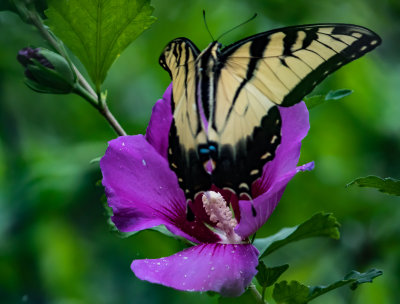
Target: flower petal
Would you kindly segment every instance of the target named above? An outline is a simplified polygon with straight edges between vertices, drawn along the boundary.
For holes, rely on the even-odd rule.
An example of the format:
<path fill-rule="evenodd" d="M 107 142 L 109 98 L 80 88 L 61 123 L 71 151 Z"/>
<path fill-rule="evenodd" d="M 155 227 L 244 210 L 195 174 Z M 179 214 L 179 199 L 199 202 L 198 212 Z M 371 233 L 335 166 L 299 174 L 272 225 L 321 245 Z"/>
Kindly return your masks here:
<path fill-rule="evenodd" d="M 163 96 L 163 98 L 157 101 L 152 110 L 152 114 L 149 123 L 146 133 L 146 138 L 151 145 L 157 150 L 160 155 L 167 159 L 168 140 L 168 136 L 173 116 L 172 115 L 171 106 L 172 82 L 166 90 Z"/>
<path fill-rule="evenodd" d="M 137 231 L 163 224 L 174 233 L 194 241 L 193 239 L 176 227 L 180 220 L 186 221 L 186 204 L 183 192 L 179 187 L 175 174 L 169 169 L 168 164 L 145 139 L 141 134 L 136 136 L 122 136 L 109 142 L 109 147 L 100 162 L 103 178 L 102 182 L 105 188 L 109 206 L 112 207 L 114 215 L 112 219 L 119 230 L 126 232 Z"/>
<path fill-rule="evenodd" d="M 253 184 L 252 193 L 253 191 L 253 197 L 256 197 L 269 189 L 275 181 L 278 181 L 282 176 L 296 168 L 300 156 L 301 140 L 307 135 L 309 128 L 309 114 L 304 101 L 291 107 L 279 107 L 282 121 L 281 139 L 281 143 L 278 147 L 274 159 L 266 164 L 263 169 L 263 176 Z"/>
<path fill-rule="evenodd" d="M 279 181 L 276 181 L 268 191 L 254 199 L 253 202 L 243 200 L 239 201 L 240 213 L 241 217 L 240 222 L 234 231 L 243 238 L 245 238 L 253 234 L 261 227 L 262 227 L 274 210 L 280 200 L 288 182 L 293 178 L 295 174 L 301 171 L 312 170 L 314 167 L 314 163 L 312 162 L 299 167 L 298 167 L 284 175 Z"/>
<path fill-rule="evenodd" d="M 200 221 L 188 222 L 186 214 L 186 200 L 182 191 L 179 186 L 176 175 L 169 167 L 168 163 L 142 135 L 119 137 L 109 142 L 109 147 L 100 162 L 100 166 L 103 174 L 103 184 L 105 188 L 109 206 L 112 207 L 114 215 L 112 220 L 120 231 L 127 232 L 138 231 L 163 224 L 173 233 L 196 243 L 203 242 L 217 242 L 221 239 Z"/>
<path fill-rule="evenodd" d="M 250 244 L 242 244 L 238 245 L 226 244 L 203 244 L 189 248 L 171 256 L 159 259 L 151 259 L 137 260 L 133 261 L 131 267 L 136 276 L 141 279 L 171 287 L 179 290 L 190 291 L 213 291 L 218 292 L 225 296 L 238 296 L 242 294 L 257 272 L 256 267 L 258 264 L 258 250 Z"/>
<path fill-rule="evenodd" d="M 307 107 L 303 101 L 291 107 L 279 107 L 282 120 L 282 136 L 281 143 L 278 147 L 274 159 L 266 164 L 263 169 L 263 174 L 261 178 L 252 184 L 252 192 L 254 199 L 252 203 L 249 201 L 239 201 L 240 215 L 240 224 L 235 228 L 236 233 L 243 237 L 247 237 L 257 231 L 267 220 L 272 213 L 281 198 L 288 182 L 300 171 L 309 170 L 313 170 L 313 162 L 300 167 L 296 167 L 300 156 L 301 141 L 306 135 L 309 129 L 309 117 Z"/>

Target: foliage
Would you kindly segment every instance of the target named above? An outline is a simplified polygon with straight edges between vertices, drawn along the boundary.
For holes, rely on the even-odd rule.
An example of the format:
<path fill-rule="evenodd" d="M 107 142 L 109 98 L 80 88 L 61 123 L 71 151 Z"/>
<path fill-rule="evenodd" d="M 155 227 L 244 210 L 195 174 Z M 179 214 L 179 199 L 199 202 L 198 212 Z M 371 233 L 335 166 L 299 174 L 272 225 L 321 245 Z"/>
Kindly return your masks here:
<path fill-rule="evenodd" d="M 356 0 L 349 5 L 347 1 L 297 1 L 289 4 L 281 1 L 193 1 L 189 3 L 176 0 L 165 2 L 155 0 L 156 14 L 160 22 L 138 40 L 136 46 L 128 49 L 107 74 L 109 68 L 123 48 L 109 56 L 100 69 L 95 70 L 95 60 L 84 62 L 82 53 L 76 50 L 53 27 L 53 32 L 61 37 L 68 47 L 84 64 L 97 87 L 105 77 L 114 112 L 125 124 L 129 134 L 144 133 L 153 105 L 169 82 L 168 76 L 157 64 L 159 54 L 167 42 L 176 37 L 187 36 L 203 47 L 211 42 L 202 25 L 201 9 L 209 11 L 208 20 L 212 32 L 221 32 L 257 11 L 259 15 L 257 19 L 224 37 L 224 41 L 231 42 L 252 34 L 279 26 L 320 22 L 344 22 L 359 23 L 375 30 L 384 38 L 383 48 L 335 73 L 316 89 L 315 94 L 326 97 L 308 97 L 308 106 L 327 104 L 310 113 L 311 127 L 310 135 L 303 143 L 301 164 L 315 159 L 316 170 L 304 177 L 295 179 L 289 186 L 276 210 L 259 234 L 266 235 L 319 210 L 333 211 L 342 221 L 342 232 L 345 236 L 339 245 L 310 239 L 306 242 L 292 243 L 292 250 L 274 251 L 289 242 L 281 237 L 270 241 L 263 259 L 269 265 L 281 265 L 287 262 L 293 266 L 282 275 L 286 282 L 302 280 L 311 273 L 316 281 L 333 281 L 337 273 L 346 273 L 352 267 L 365 270 L 379 264 L 386 274 L 354 297 L 340 290 L 324 295 L 327 303 L 395 303 L 400 296 L 398 275 L 400 246 L 398 220 L 400 216 L 397 198 L 383 195 L 377 192 L 347 191 L 343 186 L 350 178 L 365 174 L 378 174 L 382 176 L 395 176 L 400 171 L 398 125 L 400 92 L 397 55 L 400 17 L 400 5 L 394 0 L 377 6 L 370 1 Z M 16 19 L 16 14 L 0 12 L 0 151 L 0 295 L 4 303 L 125 303 L 135 301 L 146 303 L 159 303 L 167 299 L 174 303 L 215 303 L 204 294 L 183 293 L 135 280 L 128 267 L 133 258 L 166 256 L 172 254 L 180 243 L 149 230 L 122 240 L 109 233 L 99 201 L 103 191 L 93 185 L 101 178 L 97 164 L 90 165 L 89 160 L 104 153 L 106 141 L 116 136 L 107 125 L 73 95 L 58 97 L 37 94 L 26 89 L 22 81 L 22 71 L 15 61 L 16 51 L 28 45 L 41 46 L 45 43 L 34 30 Z M 331 103 L 323 92 L 342 87 L 354 88 L 354 93 L 347 97 L 345 103 Z M 385 190 L 388 185 L 396 185 L 396 181 L 384 179 L 366 183 Z M 0 10 L 16 10 L 7 1 L 0 1 Z M 239 304 L 243 298 L 219 300 Z M 252 295 L 248 290 L 245 295 L 250 303 Z M 316 293 L 327 287 L 314 287 Z M 80 67 L 75 57 L 71 56 L 74 63 Z"/>
<path fill-rule="evenodd" d="M 308 96 L 304 98 L 304 100 L 306 104 L 308 109 L 311 109 L 323 104 L 324 104 L 328 101 L 338 100 L 343 98 L 353 93 L 353 91 L 348 89 L 339 89 L 341 90 L 330 91 L 326 94 L 322 95 Z"/>
<path fill-rule="evenodd" d="M 338 239 L 340 235 L 338 229 L 340 225 L 337 221 L 331 214 L 317 213 L 305 222 L 295 227 L 281 229 L 278 233 L 269 237 L 261 239 L 257 239 L 254 241 L 254 245 L 260 252 L 260 259 L 270 254 L 281 247 L 289 243 L 312 237 L 323 236 L 329 237 L 334 239 Z"/>
<path fill-rule="evenodd" d="M 362 177 L 358 178 L 347 184 L 347 187 L 354 185 L 358 185 L 360 187 L 365 187 L 374 188 L 380 191 L 381 192 L 386 193 L 392 195 L 400 196 L 400 180 L 399 180 L 392 178 L 381 178 L 376 176 L 370 175 L 372 176 Z"/>
<path fill-rule="evenodd" d="M 47 23 L 55 34 L 64 41 L 67 46 L 74 52 L 85 66 L 97 89 L 102 84 L 110 67 L 123 50 L 157 19 L 151 15 L 154 9 L 150 5 L 150 0 L 127 0 L 109 1 L 97 0 L 93 1 L 65 0 L 48 0 L 49 8 L 45 13 L 48 18 Z"/>
<path fill-rule="evenodd" d="M 353 271 L 348 274 L 341 280 L 335 282 L 327 286 L 316 286 L 308 287 L 296 281 L 291 281 L 289 284 L 286 280 L 276 284 L 273 291 L 273 297 L 277 304 L 304 304 L 334 289 L 341 287 L 348 284 L 352 290 L 356 289 L 359 285 L 367 282 L 371 282 L 378 276 L 382 275 L 382 271 L 374 269 L 372 269 L 363 274 L 356 271 Z"/>
<path fill-rule="evenodd" d="M 256 278 L 258 282 L 261 286 L 265 288 L 273 285 L 277 280 L 289 267 L 289 265 L 287 264 L 282 265 L 274 267 L 266 267 L 264 262 L 262 261 L 261 260 L 257 268 L 258 272 L 256 276 Z"/>

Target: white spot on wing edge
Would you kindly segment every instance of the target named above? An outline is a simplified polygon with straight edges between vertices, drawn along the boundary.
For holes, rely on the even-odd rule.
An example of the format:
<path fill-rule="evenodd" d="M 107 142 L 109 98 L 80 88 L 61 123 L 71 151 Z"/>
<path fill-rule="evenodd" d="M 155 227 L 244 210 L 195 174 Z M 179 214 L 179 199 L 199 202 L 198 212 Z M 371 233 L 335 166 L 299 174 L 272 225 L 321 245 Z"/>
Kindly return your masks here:
<path fill-rule="evenodd" d="M 267 152 L 261 156 L 261 159 L 265 159 L 273 155 L 269 152 Z"/>
<path fill-rule="evenodd" d="M 257 169 L 253 169 L 255 170 L 250 171 L 250 175 L 255 175 L 259 173 L 259 170 Z"/>
<path fill-rule="evenodd" d="M 239 188 L 245 188 L 245 189 L 249 190 L 249 186 L 245 183 L 241 183 L 239 186 Z"/>
<path fill-rule="evenodd" d="M 351 35 L 356 38 L 361 38 L 362 36 L 362 34 L 358 32 L 353 32 Z"/>

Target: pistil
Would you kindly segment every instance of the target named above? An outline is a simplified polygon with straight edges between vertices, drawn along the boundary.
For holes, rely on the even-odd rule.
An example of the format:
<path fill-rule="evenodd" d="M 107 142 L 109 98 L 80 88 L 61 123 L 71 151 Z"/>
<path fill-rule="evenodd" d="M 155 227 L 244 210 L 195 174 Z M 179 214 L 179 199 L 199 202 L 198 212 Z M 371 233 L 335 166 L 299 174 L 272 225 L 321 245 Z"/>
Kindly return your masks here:
<path fill-rule="evenodd" d="M 215 232 L 219 235 L 221 239 L 221 243 L 230 244 L 235 244 L 242 243 L 241 237 L 235 233 L 234 228 L 238 225 L 236 218 L 233 217 L 232 212 L 221 194 L 214 191 L 208 191 L 203 194 L 202 199 L 203 205 L 207 214 L 212 222 L 215 223 Z"/>

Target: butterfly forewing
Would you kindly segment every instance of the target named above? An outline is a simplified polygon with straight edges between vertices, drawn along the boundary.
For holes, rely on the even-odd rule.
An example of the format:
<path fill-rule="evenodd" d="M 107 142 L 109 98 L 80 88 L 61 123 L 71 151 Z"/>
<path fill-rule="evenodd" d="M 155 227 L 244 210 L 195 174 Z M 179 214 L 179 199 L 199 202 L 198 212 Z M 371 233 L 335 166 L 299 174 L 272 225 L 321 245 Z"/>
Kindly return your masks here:
<path fill-rule="evenodd" d="M 328 75 L 345 64 L 360 57 L 373 49 L 381 43 L 380 37 L 373 32 L 363 27 L 344 24 L 317 24 L 291 27 L 269 31 L 244 39 L 225 48 L 222 52 L 222 61 L 231 62 L 243 67 L 250 66 L 256 63 L 256 71 L 252 73 L 250 82 L 272 101 L 277 104 L 284 106 L 290 106 L 298 102 Z M 244 73 L 238 69 L 238 74 Z"/>
<path fill-rule="evenodd" d="M 160 63 L 162 67 L 168 71 L 173 81 L 172 100 L 173 119 L 169 135 L 169 140 L 168 159 L 172 170 L 177 174 L 179 183 L 185 193 L 186 197 L 192 197 L 195 193 L 210 187 L 211 183 L 209 174 L 204 169 L 202 163 L 197 152 L 198 146 L 206 143 L 207 139 L 201 124 L 196 104 L 196 78 L 194 65 L 196 59 L 199 54 L 198 50 L 190 40 L 183 38 L 178 38 L 169 43 L 166 47 L 160 58 Z"/>
<path fill-rule="evenodd" d="M 277 148 L 281 140 L 281 119 L 278 106 L 291 106 L 298 102 L 328 75 L 340 67 L 372 50 L 381 43 L 381 38 L 368 29 L 354 25 L 340 24 L 317 24 L 282 28 L 258 34 L 239 41 L 225 48 L 220 52 L 215 52 L 215 41 L 201 54 L 191 41 L 185 38 L 174 39 L 166 48 L 160 58 L 161 65 L 169 72 L 173 82 L 173 121 L 170 132 L 169 145 L 169 160 L 171 168 L 175 171 L 188 200 L 192 200 L 196 193 L 209 190 L 212 183 L 221 188 L 230 188 L 239 195 L 245 195 L 251 199 L 251 188 L 254 181 L 261 176 L 264 164 L 273 159 Z M 210 158 L 214 166 L 211 174 L 207 173 L 204 164 Z"/>

